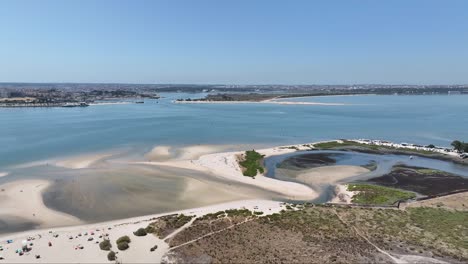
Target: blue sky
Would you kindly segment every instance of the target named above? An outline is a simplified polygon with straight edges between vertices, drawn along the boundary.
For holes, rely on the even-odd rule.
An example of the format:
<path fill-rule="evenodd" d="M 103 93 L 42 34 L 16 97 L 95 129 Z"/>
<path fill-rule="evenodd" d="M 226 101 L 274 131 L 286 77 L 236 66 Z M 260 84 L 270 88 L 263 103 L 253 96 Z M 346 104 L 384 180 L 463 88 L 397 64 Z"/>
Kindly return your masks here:
<path fill-rule="evenodd" d="M 345 0 L 302 1 L 256 0 L 150 0 L 122 1 L 114 0 L 46 1 L 0 0 L 0 82 L 114 82 L 137 83 L 213 83 L 236 84 L 348 84 L 355 83 L 468 84 L 468 1 L 394 0 L 383 1 Z"/>

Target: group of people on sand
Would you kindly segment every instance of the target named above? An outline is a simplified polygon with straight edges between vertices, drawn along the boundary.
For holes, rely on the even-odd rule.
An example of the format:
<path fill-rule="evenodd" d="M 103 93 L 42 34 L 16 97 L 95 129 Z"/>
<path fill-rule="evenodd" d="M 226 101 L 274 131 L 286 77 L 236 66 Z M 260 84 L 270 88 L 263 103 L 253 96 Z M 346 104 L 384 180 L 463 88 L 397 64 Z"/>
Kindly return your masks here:
<path fill-rule="evenodd" d="M 15 253 L 20 256 L 27 255 L 32 251 L 34 244 L 34 240 L 38 239 L 38 240 L 42 238 L 42 235 L 38 234 L 39 235 L 27 237 L 26 239 L 22 241 L 20 248 L 15 249 Z M 97 229 L 94 231 L 79 233 L 75 236 L 69 236 L 70 240 L 84 236 L 89 236 L 87 241 L 96 241 L 95 244 L 99 244 L 98 238 L 95 240 L 94 237 L 97 234 L 94 232 L 98 232 L 102 231 L 103 233 L 98 236 L 99 239 L 109 239 L 109 234 L 104 232 L 106 229 Z M 81 244 L 77 244 L 73 246 L 75 250 L 81 250 L 85 247 Z M 60 234 L 49 231 L 53 238 L 58 238 Z M 47 242 L 48 248 L 53 246 L 52 240 Z M 12 239 L 8 239 L 6 244 L 13 244 L 14 241 Z M 34 256 L 36 259 L 40 259 L 41 255 L 38 254 Z M 4 250 L 4 246 L 0 246 L 0 251 Z M 0 255 L 0 260 L 6 259 Z M 108 229 L 112 229 L 110 226 Z"/>

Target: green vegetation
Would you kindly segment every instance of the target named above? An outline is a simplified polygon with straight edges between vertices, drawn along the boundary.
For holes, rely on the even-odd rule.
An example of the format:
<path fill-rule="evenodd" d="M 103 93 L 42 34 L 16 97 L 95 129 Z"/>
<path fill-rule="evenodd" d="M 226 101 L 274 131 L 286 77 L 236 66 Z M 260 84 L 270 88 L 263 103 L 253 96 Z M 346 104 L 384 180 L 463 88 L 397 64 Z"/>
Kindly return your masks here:
<path fill-rule="evenodd" d="M 130 243 L 131 241 L 131 239 L 127 236 L 123 236 L 121 237 L 118 239 L 117 239 L 116 243 L 118 244 L 122 242 L 125 242 Z"/>
<path fill-rule="evenodd" d="M 217 219 L 221 217 L 225 217 L 226 216 L 226 212 L 224 211 L 219 211 L 215 213 L 210 213 L 197 218 L 198 221 L 209 220 L 213 220 Z"/>
<path fill-rule="evenodd" d="M 131 241 L 131 239 L 127 236 L 123 236 L 118 239 L 117 238 L 116 244 L 117 242 L 117 248 L 122 251 L 127 249 L 129 248 L 129 244 Z"/>
<path fill-rule="evenodd" d="M 369 144 L 359 143 L 354 141 L 346 140 L 341 140 L 342 142 L 333 141 L 314 144 L 314 147 L 318 149 L 337 149 L 349 147 L 358 147 L 370 150 L 377 151 L 385 151 L 383 150 L 392 151 L 403 151 L 411 153 L 426 155 L 432 155 L 435 153 L 434 152 L 426 150 L 421 150 L 401 147 L 401 148 L 394 147 Z"/>
<path fill-rule="evenodd" d="M 413 193 L 396 189 L 374 185 L 364 184 L 348 184 L 348 191 L 358 191 L 360 192 L 352 197 L 352 202 L 358 204 L 365 204 L 386 205 L 390 205 L 400 200 L 407 200 L 415 197 L 416 195 Z"/>
<path fill-rule="evenodd" d="M 254 150 L 250 150 L 252 151 L 246 151 L 244 156 L 244 160 L 239 162 L 240 165 L 244 168 L 243 175 L 245 176 L 254 177 L 256 176 L 258 172 L 263 173 L 264 173 L 264 169 L 262 165 L 261 166 L 261 162 L 264 156 Z"/>
<path fill-rule="evenodd" d="M 99 246 L 101 250 L 109 251 L 110 250 L 112 246 L 110 242 L 110 240 L 106 240 L 107 239 L 103 240 L 103 241 L 99 243 Z"/>
<path fill-rule="evenodd" d="M 376 251 L 374 246 L 361 237 L 366 237 L 369 241 L 391 254 L 420 255 L 451 263 L 466 262 L 468 258 L 468 241 L 464 238 L 468 237 L 468 212 L 424 207 L 409 207 L 403 210 L 307 204 L 298 210 L 285 210 L 280 213 L 258 217 L 247 217 L 208 219 L 198 222 L 174 236 L 170 241 L 170 246 L 174 247 L 198 238 L 192 247 L 180 247 L 173 250 L 176 261 L 195 262 L 202 257 L 209 256 L 215 263 L 245 263 L 262 262 L 307 263 L 312 259 L 320 263 L 384 263 L 390 260 Z M 204 237 L 207 233 L 212 235 Z"/>
<path fill-rule="evenodd" d="M 462 142 L 458 140 L 456 140 L 451 143 L 451 144 L 454 148 L 456 150 L 462 152 L 468 152 L 468 143 Z"/>
<path fill-rule="evenodd" d="M 136 236 L 146 236 L 147 234 L 147 232 L 145 228 L 140 228 L 136 231 L 132 233 Z"/>
<path fill-rule="evenodd" d="M 411 221 L 415 223 L 415 225 L 424 230 L 431 230 L 436 236 L 445 240 L 457 247 L 468 249 L 468 240 L 466 239 L 468 236 L 468 212 L 458 211 L 451 211 L 438 208 L 417 207 L 415 208 L 409 208 Z"/>
<path fill-rule="evenodd" d="M 159 238 L 163 238 L 175 230 L 181 227 L 190 221 L 194 216 L 189 216 L 182 214 L 174 214 L 172 215 L 168 215 L 160 217 L 154 222 L 148 225 L 145 229 L 147 233 L 152 233 L 156 234 Z"/>
<path fill-rule="evenodd" d="M 114 261 L 116 259 L 116 255 L 114 251 L 110 251 L 107 256 L 108 260 L 110 261 Z"/>
<path fill-rule="evenodd" d="M 374 145 L 362 144 L 354 141 L 344 140 L 340 140 L 343 142 L 333 141 L 320 143 L 314 144 L 314 147 L 320 149 L 328 149 L 344 147 L 348 147 L 352 146 L 359 147 L 365 147 L 371 149 L 378 150 L 380 146 Z"/>
<path fill-rule="evenodd" d="M 129 248 L 129 243 L 125 242 L 120 242 L 122 243 L 118 243 L 117 246 L 118 249 L 123 251 Z"/>
<path fill-rule="evenodd" d="M 234 216 L 248 217 L 252 215 L 252 212 L 250 210 L 246 209 L 230 209 L 225 211 L 228 217 L 236 217 Z"/>

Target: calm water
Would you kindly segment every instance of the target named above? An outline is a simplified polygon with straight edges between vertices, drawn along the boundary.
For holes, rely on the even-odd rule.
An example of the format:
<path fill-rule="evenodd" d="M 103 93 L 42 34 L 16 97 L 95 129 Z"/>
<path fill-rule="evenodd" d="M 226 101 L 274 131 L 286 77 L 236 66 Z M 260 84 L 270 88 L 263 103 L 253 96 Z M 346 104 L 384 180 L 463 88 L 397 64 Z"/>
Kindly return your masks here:
<path fill-rule="evenodd" d="M 179 94 L 163 94 L 166 98 L 157 101 L 148 101 L 144 104 L 112 105 L 93 106 L 86 108 L 40 108 L 0 109 L 0 171 L 8 171 L 9 166 L 40 160 L 57 158 L 77 154 L 126 147 L 135 148 L 144 151 L 155 145 L 227 144 L 234 143 L 273 145 L 307 142 L 319 140 L 341 138 L 376 138 L 425 144 L 448 145 L 454 139 L 467 140 L 468 122 L 468 95 L 452 96 L 346 96 L 303 98 L 289 99 L 299 101 L 337 102 L 350 104 L 343 106 L 279 105 L 257 104 L 172 104 L 171 99 L 184 98 L 194 95 Z"/>

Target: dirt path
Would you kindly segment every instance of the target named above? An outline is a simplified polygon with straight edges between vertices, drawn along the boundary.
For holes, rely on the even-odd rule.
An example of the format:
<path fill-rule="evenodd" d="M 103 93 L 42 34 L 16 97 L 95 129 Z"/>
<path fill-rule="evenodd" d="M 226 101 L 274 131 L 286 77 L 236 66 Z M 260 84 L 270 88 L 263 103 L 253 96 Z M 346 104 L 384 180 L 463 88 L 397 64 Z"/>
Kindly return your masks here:
<path fill-rule="evenodd" d="M 215 234 L 220 233 L 227 230 L 239 225 L 249 222 L 256 219 L 257 218 L 251 218 L 244 221 L 227 227 L 220 230 L 208 233 L 202 236 L 192 240 L 188 241 L 184 243 L 170 248 L 169 251 L 173 250 L 178 248 L 195 242 L 204 238 Z"/>

